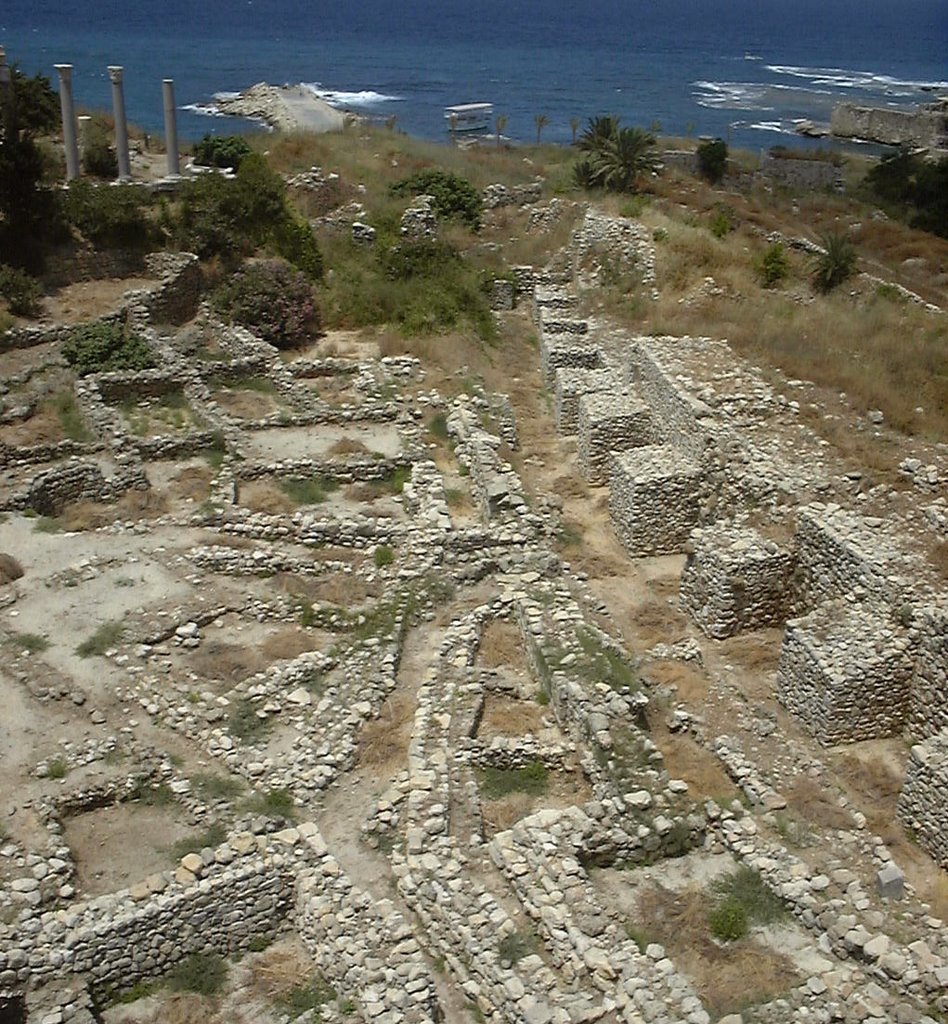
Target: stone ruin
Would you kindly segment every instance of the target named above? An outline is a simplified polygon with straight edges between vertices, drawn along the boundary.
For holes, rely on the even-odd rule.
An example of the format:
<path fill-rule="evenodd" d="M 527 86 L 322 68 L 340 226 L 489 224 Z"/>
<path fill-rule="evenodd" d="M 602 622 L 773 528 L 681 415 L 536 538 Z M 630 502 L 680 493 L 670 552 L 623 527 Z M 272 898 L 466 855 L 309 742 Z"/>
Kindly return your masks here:
<path fill-rule="evenodd" d="M 792 772 L 678 707 L 649 676 L 648 665 L 701 664 L 703 641 L 670 637 L 640 660 L 627 654 L 606 606 L 556 551 L 562 502 L 531 496 L 510 457 L 522 443 L 511 401 L 474 387 L 450 400 L 426 385 L 417 359 L 306 355 L 286 360 L 249 331 L 224 325 L 196 301 L 183 255 L 150 291 L 133 296 L 123 310 L 156 353 L 160 370 L 90 376 L 72 385 L 90 440 L 0 448 L 0 509 L 54 516 L 78 502 L 109 502 L 128 489 L 163 490 L 171 465 L 206 466 L 207 497 L 183 499 L 151 519 L 118 520 L 97 530 L 95 556 L 71 559 L 72 534 L 56 539 L 64 553 L 38 584 L 32 561 L 0 602 L 28 619 L 37 586 L 62 627 L 51 655 L 17 656 L 3 682 L 45 714 L 75 708 L 97 727 L 88 742 L 48 742 L 29 782 L 51 787 L 27 799 L 42 838 L 0 840 L 0 1012 L 89 1024 L 111 990 L 158 978 L 191 953 L 253 954 L 260 941 L 291 930 L 327 980 L 351 998 L 354 1021 L 426 1023 L 451 1018 L 450 991 L 494 1024 L 566 1024 L 595 1021 L 709 1024 L 711 1017 L 683 962 L 661 944 L 634 936 L 602 887 L 600 871 L 643 872 L 708 856 L 753 869 L 787 907 L 798 978 L 776 1000 L 743 1010 L 742 1021 L 933 1022 L 948 1010 L 948 947 L 943 924 L 917 903 L 884 842 L 858 821 L 838 833 L 843 859 L 788 842 L 777 825 Z M 590 215 L 581 226 L 566 277 L 520 267 L 516 276 L 540 335 L 539 374 L 554 397 L 557 430 L 575 436 L 577 472 L 608 492 L 608 518 L 630 557 L 683 555 L 679 600 L 702 633 L 717 640 L 756 630 L 784 628 L 777 684 L 782 703 L 820 744 L 908 732 L 915 738 L 898 814 L 938 863 L 946 864 L 945 609 L 925 566 L 884 523 L 830 500 L 845 486 L 786 400 L 722 343 L 705 338 L 633 337 L 581 316 L 577 293 L 594 261 L 622 260 L 654 274 L 650 242 L 628 222 Z M 134 805 L 159 792 L 195 827 L 226 816 L 226 836 L 113 891 L 91 893 L 69 839 L 76 816 Z M 123 604 L 124 634 L 100 661 L 117 700 L 103 710 L 94 678 L 70 674 L 71 609 L 104 585 L 121 597 L 129 571 L 142 577 Z M 410 692 L 404 760 L 371 798 L 357 857 L 340 841 L 326 806 L 366 797 L 356 784 L 372 729 L 397 730 L 392 702 Z M 201 794 L 199 778 L 135 736 L 139 718 L 253 795 L 283 793 L 296 809 L 296 821 Z M 572 795 L 498 826 L 483 774 L 539 766 Z M 654 732 L 658 718 L 721 769 L 745 801 L 695 800 L 688 783 L 673 776 Z M 271 627 L 304 638 L 237 678 L 215 677 L 194 658 L 232 636 L 247 658 Z M 0 351 L 48 353 L 7 385 L 20 387 L 50 371 L 67 328 L 5 336 Z M 523 732 L 485 731 L 486 709 L 499 700 L 542 723 Z M 334 483 L 327 500 L 280 509 L 280 487 L 307 479 Z M 515 637 L 522 666 L 485 667 L 482 657 L 495 628 Z M 774 723 L 739 708 L 733 729 L 769 736 Z M 177 424 L 158 415 L 169 394 L 188 409 Z M 794 739 L 811 778 L 823 778 L 817 756 Z M 508 953 L 527 934 L 538 944 L 522 956 Z M 443 416 L 446 439 L 435 443 L 431 417 Z M 462 485 L 473 512 L 462 512 L 454 491 Z M 357 598 L 326 597 L 343 582 Z M 249 380 L 252 401 L 233 399 Z"/>

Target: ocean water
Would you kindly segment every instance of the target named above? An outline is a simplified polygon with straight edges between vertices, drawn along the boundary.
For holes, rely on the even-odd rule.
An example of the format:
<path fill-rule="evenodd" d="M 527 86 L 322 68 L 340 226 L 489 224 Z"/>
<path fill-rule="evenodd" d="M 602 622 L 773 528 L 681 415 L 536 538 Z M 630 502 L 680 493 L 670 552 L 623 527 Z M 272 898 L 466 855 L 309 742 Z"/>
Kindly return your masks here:
<path fill-rule="evenodd" d="M 97 108 L 111 105 L 106 65 L 123 64 L 128 118 L 156 133 L 162 128 L 161 78 L 174 78 L 181 136 L 186 139 L 254 127 L 248 123 L 215 115 L 214 97 L 258 82 L 305 83 L 330 102 L 380 120 L 394 116 L 399 129 L 430 139 L 446 139 L 445 105 L 485 100 L 508 119 L 505 134 L 515 139 L 535 140 L 535 116 L 546 115 L 543 140 L 569 142 L 572 120 L 610 112 L 637 126 L 659 125 L 666 134 L 717 134 L 752 150 L 776 144 L 807 145 L 792 130 L 797 119 L 828 120 L 833 104 L 844 99 L 867 104 L 901 106 L 927 101 L 939 90 L 948 93 L 948 0 L 545 0 L 241 0 L 1 0 L 0 42 L 27 73 L 43 72 L 56 81 L 53 63 L 73 63 L 76 102 Z"/>

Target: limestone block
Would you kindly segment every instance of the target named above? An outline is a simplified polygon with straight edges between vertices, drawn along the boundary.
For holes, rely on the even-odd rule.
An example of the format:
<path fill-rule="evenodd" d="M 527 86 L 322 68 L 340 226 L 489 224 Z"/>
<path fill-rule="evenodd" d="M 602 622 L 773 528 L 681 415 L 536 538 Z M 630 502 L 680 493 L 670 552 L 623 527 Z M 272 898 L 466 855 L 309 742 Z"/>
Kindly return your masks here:
<path fill-rule="evenodd" d="M 592 484 L 602 484 L 607 481 L 609 460 L 612 453 L 652 444 L 655 440 L 655 428 L 648 408 L 635 394 L 616 392 L 587 393 L 579 398 L 577 423 L 579 463 L 584 477 Z"/>
<path fill-rule="evenodd" d="M 900 732 L 906 721 L 909 704 L 909 683 L 912 665 L 909 638 L 898 624 L 870 606 L 855 606 L 835 602 L 824 605 L 806 617 L 788 621 L 778 665 L 777 697 L 823 745 L 891 736 Z"/>
<path fill-rule="evenodd" d="M 718 525 L 696 530 L 691 539 L 692 550 L 688 557 L 681 578 L 680 598 L 682 607 L 689 612 L 707 636 L 724 638 L 745 630 L 777 625 L 784 622 L 792 605 L 792 587 L 795 559 L 791 552 L 764 538 L 755 529 L 729 525 Z"/>
<path fill-rule="evenodd" d="M 610 465 L 610 517 L 617 536 L 632 556 L 675 553 L 683 550 L 693 529 L 698 525 L 703 490 L 703 472 L 700 466 L 672 445 L 649 445 L 614 455 Z"/>

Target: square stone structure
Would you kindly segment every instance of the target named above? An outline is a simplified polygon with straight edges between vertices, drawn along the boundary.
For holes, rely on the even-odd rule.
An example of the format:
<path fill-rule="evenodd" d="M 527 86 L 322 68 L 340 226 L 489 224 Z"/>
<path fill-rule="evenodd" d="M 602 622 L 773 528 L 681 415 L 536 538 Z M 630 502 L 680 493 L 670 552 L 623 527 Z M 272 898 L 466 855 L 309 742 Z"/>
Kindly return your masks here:
<path fill-rule="evenodd" d="M 719 639 L 732 636 L 742 631 L 780 625 L 785 621 L 793 604 L 792 581 L 796 563 L 792 553 L 762 536 L 752 528 L 723 524 L 696 530 L 691 537 L 691 549 L 681 576 L 680 599 L 682 606 L 708 636 Z"/>
<path fill-rule="evenodd" d="M 557 431 L 566 434 L 574 433 L 577 428 L 580 396 L 598 392 L 610 392 L 623 387 L 623 376 L 620 370 L 560 367 L 555 370 L 555 412 Z"/>
<path fill-rule="evenodd" d="M 948 869 L 948 728 L 922 743 L 912 747 L 904 784 L 897 804 L 897 815 L 904 826 L 914 832 L 919 842 L 932 856 L 942 869 Z"/>
<path fill-rule="evenodd" d="M 573 367 L 591 369 L 601 368 L 603 364 L 602 354 L 599 348 L 581 336 L 566 334 L 550 334 L 542 331 L 540 346 L 541 372 L 545 386 L 551 390 L 555 387 L 555 378 L 556 370 L 561 367 Z"/>
<path fill-rule="evenodd" d="M 626 392 L 597 392 L 580 396 L 578 403 L 577 429 L 578 433 L 578 453 L 581 470 L 586 480 L 595 485 L 608 483 L 609 459 L 613 453 L 652 444 L 656 440 L 654 424 L 649 409 L 637 395 Z"/>
<path fill-rule="evenodd" d="M 830 602 L 804 617 L 788 621 L 777 669 L 777 698 L 823 746 L 891 736 L 901 732 L 908 718 L 910 680 L 912 672 L 911 642 L 905 630 L 883 611 L 871 607 L 850 605 L 844 602 Z"/>
<path fill-rule="evenodd" d="M 610 465 L 610 517 L 617 535 L 631 556 L 680 553 L 684 550 L 693 529 L 698 525 L 704 489 L 704 474 L 702 468 L 677 448 L 669 445 L 650 445 L 613 455 Z"/>
<path fill-rule="evenodd" d="M 562 289 L 545 286 L 537 286 L 534 291 L 533 306 L 533 315 L 534 321 L 539 327 L 546 320 L 561 318 L 568 318 L 575 310 L 577 303 L 576 298 L 568 292 Z"/>
<path fill-rule="evenodd" d="M 912 629 L 917 637 L 914 668 L 910 685 L 911 716 L 910 729 L 913 738 L 924 739 L 948 729 L 948 599 L 939 604 L 924 606 L 915 614 Z M 948 792 L 944 797 L 948 803 Z"/>

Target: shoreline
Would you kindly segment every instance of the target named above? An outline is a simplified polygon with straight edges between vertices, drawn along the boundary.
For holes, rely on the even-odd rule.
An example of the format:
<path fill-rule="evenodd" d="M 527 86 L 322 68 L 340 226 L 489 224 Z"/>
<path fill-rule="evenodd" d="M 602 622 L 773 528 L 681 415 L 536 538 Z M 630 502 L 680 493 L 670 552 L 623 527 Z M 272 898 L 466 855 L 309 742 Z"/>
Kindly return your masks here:
<path fill-rule="evenodd" d="M 340 130 L 355 119 L 355 115 L 337 109 L 315 95 L 303 85 L 275 86 L 265 82 L 260 82 L 234 96 L 215 97 L 215 105 L 222 114 L 263 121 L 271 129 L 287 132 L 304 131 L 316 133 L 323 133 Z"/>

